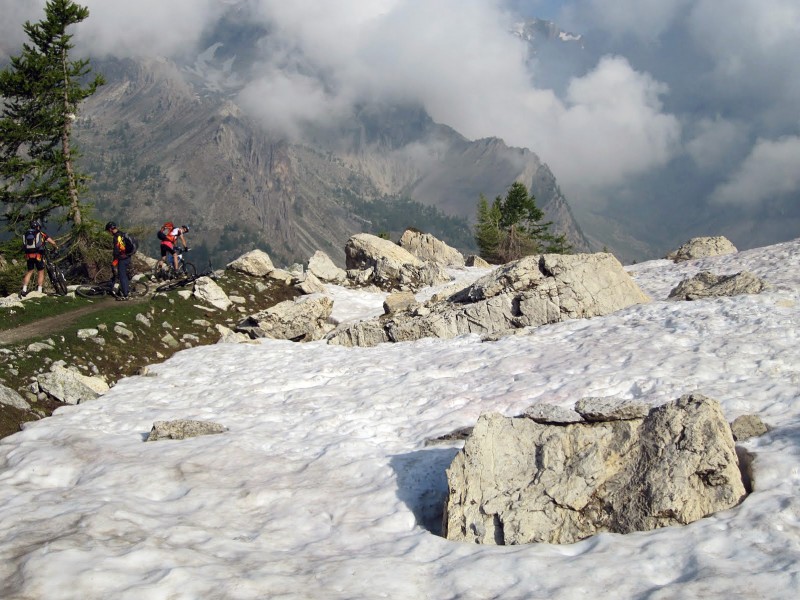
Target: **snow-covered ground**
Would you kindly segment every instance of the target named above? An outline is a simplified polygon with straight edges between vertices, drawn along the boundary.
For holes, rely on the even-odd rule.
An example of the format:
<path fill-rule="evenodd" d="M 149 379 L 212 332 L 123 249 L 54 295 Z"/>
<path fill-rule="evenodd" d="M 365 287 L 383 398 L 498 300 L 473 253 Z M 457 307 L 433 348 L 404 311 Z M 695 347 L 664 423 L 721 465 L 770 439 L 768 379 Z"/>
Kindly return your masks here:
<path fill-rule="evenodd" d="M 750 598 L 797 598 L 800 586 L 800 239 L 788 243 L 677 265 L 662 259 L 629 267 L 639 285 L 655 300 L 605 317 L 541 327 L 527 334 L 484 343 L 476 336 L 385 345 L 368 349 L 273 341 L 190 349 L 151 369 L 152 376 L 124 379 L 101 400 L 65 409 L 0 442 L 0 597 L 35 599 L 311 599 Z M 738 507 L 686 526 L 629 535 L 602 534 L 571 545 L 483 546 L 449 542 L 433 533 L 446 489 L 445 470 L 458 446 L 426 445 L 426 440 L 474 423 L 483 411 L 518 414 L 535 401 L 569 406 L 585 395 L 642 399 L 656 405 L 694 391 L 720 400 L 729 421 L 744 413 L 758 414 L 773 430 L 742 445 L 754 454 L 755 491 Z M 703 268 L 719 274 L 750 270 L 774 286 L 760 295 L 687 302 L 665 301 L 672 286 Z M 144 442 L 154 420 L 206 419 L 228 426 L 228 433 L 177 441 Z M 383 295 L 332 289 L 339 321 L 380 313 Z M 460 271 L 465 279 L 480 272 Z"/>

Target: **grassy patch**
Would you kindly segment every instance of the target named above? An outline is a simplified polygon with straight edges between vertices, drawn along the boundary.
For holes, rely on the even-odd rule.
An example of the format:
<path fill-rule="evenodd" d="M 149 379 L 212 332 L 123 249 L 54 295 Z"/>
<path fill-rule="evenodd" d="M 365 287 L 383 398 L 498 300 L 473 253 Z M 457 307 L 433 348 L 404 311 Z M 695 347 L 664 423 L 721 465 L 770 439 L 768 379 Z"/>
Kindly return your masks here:
<path fill-rule="evenodd" d="M 85 302 L 78 298 L 71 298 L 67 296 L 48 296 L 40 298 L 26 299 L 22 304 L 24 308 L 11 308 L 2 310 L 2 320 L 0 320 L 0 331 L 13 329 L 17 327 L 35 322 L 45 318 L 60 315 L 83 306 Z"/>
<path fill-rule="evenodd" d="M 110 301 L 106 298 L 91 300 L 76 298 L 49 297 L 27 301 L 25 310 L 9 316 L 17 320 L 9 325 L 4 320 L 3 327 L 9 329 L 47 318 L 71 315 L 75 318 L 53 320 L 54 326 L 22 342 L 0 347 L 0 383 L 21 393 L 34 409 L 29 413 L 0 404 L 0 437 L 16 432 L 20 423 L 51 414 L 60 404 L 41 394 L 37 397 L 29 388 L 38 375 L 49 371 L 54 362 L 61 361 L 88 376 L 100 375 L 110 384 L 136 373 L 144 366 L 162 362 L 182 349 L 216 343 L 220 337 L 216 324 L 232 328 L 244 317 L 299 295 L 292 287 L 272 280 L 258 279 L 228 271 L 216 281 L 230 297 L 238 297 L 240 302 L 224 312 L 201 304 L 197 298 L 184 299 L 178 291 L 123 303 Z M 75 310 L 95 305 L 97 310 L 74 317 Z"/>

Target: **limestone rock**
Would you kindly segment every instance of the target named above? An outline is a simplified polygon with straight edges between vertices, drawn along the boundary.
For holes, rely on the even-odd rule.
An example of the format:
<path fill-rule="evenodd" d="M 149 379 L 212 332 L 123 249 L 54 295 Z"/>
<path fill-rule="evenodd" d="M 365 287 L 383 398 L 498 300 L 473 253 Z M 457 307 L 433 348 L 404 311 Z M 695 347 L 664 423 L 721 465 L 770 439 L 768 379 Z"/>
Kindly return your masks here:
<path fill-rule="evenodd" d="M 333 307 L 333 302 L 329 297 L 321 295 L 300 296 L 294 300 L 286 300 L 247 318 L 236 327 L 236 331 L 246 333 L 255 338 L 264 337 L 297 341 L 311 341 L 321 339 L 334 327 L 328 323 Z"/>
<path fill-rule="evenodd" d="M 54 364 L 50 372 L 39 375 L 37 381 L 39 389 L 56 399 L 62 402 L 70 404 L 79 404 L 96 398 L 108 391 L 109 387 L 105 381 L 98 377 L 90 377 L 82 374 L 75 370 Z"/>
<path fill-rule="evenodd" d="M 735 441 L 744 441 L 751 438 L 763 435 L 770 430 L 757 415 L 741 415 L 734 420 L 731 424 L 731 429 Z"/>
<path fill-rule="evenodd" d="M 422 261 L 403 248 L 389 241 L 369 234 L 362 233 L 351 237 L 345 247 L 347 270 L 371 271 L 370 278 L 366 283 L 371 283 L 384 290 L 406 290 L 415 291 L 426 286 L 437 285 L 452 280 L 441 265 L 431 262 Z"/>
<path fill-rule="evenodd" d="M 697 237 L 691 239 L 676 250 L 668 254 L 665 258 L 675 262 L 679 262 L 713 256 L 725 255 L 735 253 L 739 250 L 724 236 L 714 236 L 712 237 Z"/>
<path fill-rule="evenodd" d="M 308 271 L 321 281 L 339 284 L 344 283 L 347 278 L 347 274 L 345 270 L 337 267 L 327 254 L 321 251 L 316 251 L 314 255 L 309 259 L 308 266 Z"/>
<path fill-rule="evenodd" d="M 466 258 L 465 262 L 465 266 L 472 267 L 486 268 L 490 268 L 491 266 L 488 262 L 479 256 L 475 255 L 471 255 Z"/>
<path fill-rule="evenodd" d="M 467 287 L 444 299 L 433 298 L 425 304 L 392 314 L 389 318 L 346 324 L 329 335 L 329 344 L 352 345 L 358 341 L 409 341 L 427 337 L 449 338 L 468 333 L 486 335 L 501 332 L 507 334 L 515 329 L 552 323 L 574 318 L 588 318 L 607 314 L 634 304 L 650 301 L 611 254 L 599 254 L 530 256 L 494 269 Z M 378 328 L 383 328 L 383 335 L 375 335 Z"/>
<path fill-rule="evenodd" d="M 388 295 L 384 301 L 383 306 L 385 314 L 390 314 L 416 306 L 417 302 L 415 296 L 410 292 L 393 292 Z"/>
<path fill-rule="evenodd" d="M 275 268 L 268 254 L 261 250 L 257 249 L 249 252 L 241 256 L 228 264 L 226 268 L 256 277 L 263 277 L 269 274 Z"/>
<path fill-rule="evenodd" d="M 652 409 L 645 418 L 555 425 L 539 423 L 529 418 L 510 418 L 494 413 L 482 415 L 447 472 L 449 495 L 443 516 L 447 539 L 492 544 L 571 543 L 603 531 L 626 533 L 688 523 L 737 505 L 746 494 L 731 432 L 718 402 L 695 393 Z"/>
<path fill-rule="evenodd" d="M 19 393 L 12 389 L 0 384 L 0 405 L 4 405 L 19 409 L 20 410 L 30 410 L 31 406 Z"/>
<path fill-rule="evenodd" d="M 757 294 L 766 289 L 767 284 L 750 272 L 745 271 L 730 275 L 717 276 L 707 271 L 703 271 L 692 277 L 683 281 L 670 292 L 669 297 L 684 300 L 694 300 L 711 297 L 732 296 L 743 294 Z"/>
<path fill-rule="evenodd" d="M 457 250 L 451 247 L 431 234 L 427 233 L 423 233 L 412 229 L 407 229 L 402 235 L 399 241 L 399 245 L 421 260 L 426 261 L 431 261 L 445 266 L 454 267 L 461 267 L 465 266 L 465 261 L 463 255 Z"/>
<path fill-rule="evenodd" d="M 534 404 L 527 408 L 522 415 L 539 423 L 558 424 L 563 424 L 583 422 L 583 417 L 575 410 L 555 405 L 545 404 Z"/>
<path fill-rule="evenodd" d="M 293 286 L 303 294 L 322 294 L 326 290 L 323 284 L 311 270 L 310 270 L 302 276 L 302 280 Z"/>
<path fill-rule="evenodd" d="M 232 305 L 231 301 L 223 290 L 214 280 L 209 277 L 201 277 L 195 281 L 194 296 L 220 310 L 226 310 Z"/>
<path fill-rule="evenodd" d="M 175 420 L 171 421 L 155 421 L 146 441 L 155 441 L 167 439 L 178 440 L 204 435 L 225 433 L 228 429 L 222 425 L 216 423 L 196 420 Z"/>
<path fill-rule="evenodd" d="M 650 406 L 644 402 L 632 400 L 625 400 L 612 397 L 589 397 L 579 400 L 575 405 L 575 411 L 579 414 L 588 422 L 621 420 L 636 419 L 644 418 L 650 412 Z"/>

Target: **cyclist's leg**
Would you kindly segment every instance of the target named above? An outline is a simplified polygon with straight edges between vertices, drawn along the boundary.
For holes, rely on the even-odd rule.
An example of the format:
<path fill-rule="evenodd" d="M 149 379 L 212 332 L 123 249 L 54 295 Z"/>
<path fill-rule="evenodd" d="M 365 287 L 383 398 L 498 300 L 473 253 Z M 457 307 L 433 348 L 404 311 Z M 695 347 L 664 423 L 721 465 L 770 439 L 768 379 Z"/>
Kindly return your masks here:
<path fill-rule="evenodd" d="M 43 259 L 40 257 L 37 262 L 37 291 L 42 293 L 44 280 L 45 272 L 45 267 Z"/>
<path fill-rule="evenodd" d="M 122 298 L 127 298 L 129 294 L 129 288 L 128 271 L 130 267 L 131 258 L 127 257 L 119 260 L 118 267 L 118 271 L 120 283 L 120 290 Z"/>

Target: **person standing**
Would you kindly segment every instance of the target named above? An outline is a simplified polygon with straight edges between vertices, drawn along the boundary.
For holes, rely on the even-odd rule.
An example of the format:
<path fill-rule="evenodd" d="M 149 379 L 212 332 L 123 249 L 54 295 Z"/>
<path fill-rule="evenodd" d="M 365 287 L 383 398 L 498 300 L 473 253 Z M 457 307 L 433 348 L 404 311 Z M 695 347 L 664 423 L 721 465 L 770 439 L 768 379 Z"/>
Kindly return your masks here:
<path fill-rule="evenodd" d="M 115 222 L 111 221 L 105 225 L 105 230 L 112 235 L 112 289 L 116 277 L 119 276 L 119 293 L 116 298 L 119 301 L 125 301 L 129 300 L 129 287 L 128 272 L 131 260 L 130 249 L 126 243 L 126 236 L 123 232 L 119 230 Z"/>
<path fill-rule="evenodd" d="M 45 267 L 43 252 L 45 243 L 51 243 L 57 251 L 58 246 L 55 241 L 43 231 L 40 221 L 36 220 L 32 220 L 29 228 L 23 235 L 23 248 L 27 263 L 27 270 L 23 278 L 22 290 L 19 296 L 24 297 L 28 294 L 28 285 L 34 270 L 37 269 L 37 290 L 40 294 L 43 290 L 44 272 Z"/>

